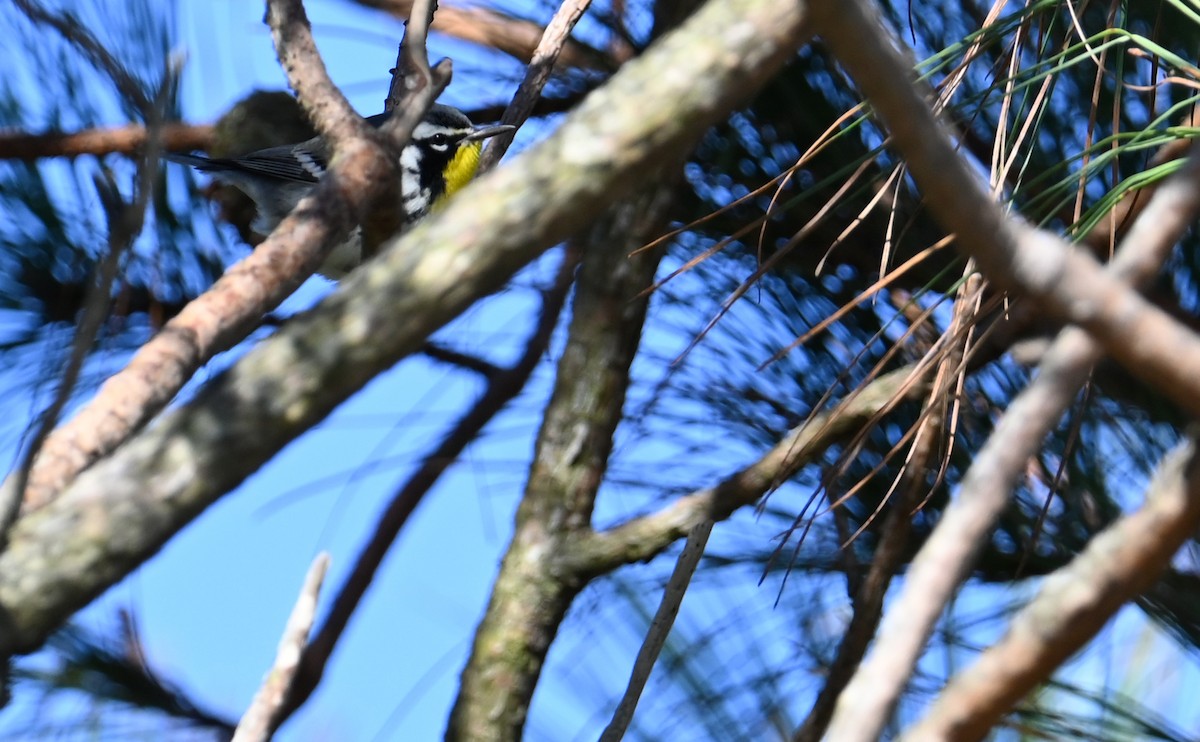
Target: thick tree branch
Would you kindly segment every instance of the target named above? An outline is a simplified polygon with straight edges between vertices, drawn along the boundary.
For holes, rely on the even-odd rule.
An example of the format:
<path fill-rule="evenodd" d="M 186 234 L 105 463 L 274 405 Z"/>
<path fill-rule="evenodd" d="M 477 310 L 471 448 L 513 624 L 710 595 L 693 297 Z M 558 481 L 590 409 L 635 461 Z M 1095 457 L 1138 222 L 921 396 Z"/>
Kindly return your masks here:
<path fill-rule="evenodd" d="M 12 529 L 9 548 L 0 555 L 0 655 L 33 649 L 61 621 L 143 561 L 189 521 L 374 376 L 420 348 L 427 337 L 479 298 L 501 286 L 519 267 L 594 219 L 606 205 L 632 191 L 649 168 L 680 160 L 705 130 L 780 68 L 804 38 L 805 4 L 760 0 L 714 0 L 588 97 L 551 138 L 465 189 L 444 210 L 418 224 L 370 265 L 352 274 L 315 310 L 295 319 L 203 389 L 193 402 L 167 415 L 77 478 L 48 506 L 19 520 Z M 330 243 L 328 204 L 318 196 L 301 205 L 268 242 L 233 271 L 241 288 L 266 303 L 262 286 L 316 267 L 324 256 L 307 245 Z M 186 360 L 166 359 L 174 373 L 196 368 L 199 343 L 191 327 L 177 327 L 171 350 Z M 325 179 L 319 192 L 340 203 L 340 181 Z M 363 170 L 379 174 L 377 157 L 368 157 Z M 230 319 L 223 319 L 221 339 L 231 339 Z M 312 236 L 283 248 L 303 231 Z M 211 348 L 215 327 L 207 332 L 205 348 Z"/>
<path fill-rule="evenodd" d="M 652 282 L 662 251 L 645 251 L 632 257 L 626 256 L 658 235 L 665 226 L 676 177 L 654 174 L 637 194 L 614 207 L 598 224 L 570 244 L 583 253 L 567 342 L 557 367 L 555 386 L 543 417 L 525 490 L 518 509 L 514 536 L 506 553 L 486 611 L 478 629 L 448 726 L 447 740 L 517 740 L 548 649 L 571 602 L 584 583 L 556 569 L 556 555 L 569 550 L 578 536 L 589 531 L 592 509 L 611 454 L 614 433 L 622 417 L 630 367 L 638 349 L 649 300 L 643 293 Z"/>

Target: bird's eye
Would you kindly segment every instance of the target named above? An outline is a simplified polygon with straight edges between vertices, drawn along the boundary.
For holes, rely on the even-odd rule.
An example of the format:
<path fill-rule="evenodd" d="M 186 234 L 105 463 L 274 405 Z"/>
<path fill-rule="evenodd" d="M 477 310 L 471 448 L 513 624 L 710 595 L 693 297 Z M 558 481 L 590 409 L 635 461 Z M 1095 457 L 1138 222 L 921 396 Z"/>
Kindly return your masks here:
<path fill-rule="evenodd" d="M 445 149 L 448 145 L 450 141 L 450 137 L 444 133 L 436 133 L 429 137 L 428 142 L 431 146 L 440 149 Z"/>

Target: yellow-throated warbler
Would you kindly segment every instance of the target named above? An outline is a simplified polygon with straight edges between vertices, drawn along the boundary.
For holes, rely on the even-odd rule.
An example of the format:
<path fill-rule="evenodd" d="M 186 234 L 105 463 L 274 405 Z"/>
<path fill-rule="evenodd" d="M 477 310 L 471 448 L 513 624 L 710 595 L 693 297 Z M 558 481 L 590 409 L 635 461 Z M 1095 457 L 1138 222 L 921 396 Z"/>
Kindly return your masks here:
<path fill-rule="evenodd" d="M 410 143 L 404 148 L 399 158 L 400 188 L 404 228 L 425 216 L 442 201 L 467 184 L 476 174 L 483 139 L 511 130 L 512 126 L 475 127 L 460 110 L 436 103 L 415 129 Z M 250 227 L 257 233 L 268 235 L 298 203 L 310 193 L 327 168 L 329 154 L 327 145 L 319 136 L 300 143 L 267 148 L 233 158 L 210 158 L 192 155 L 168 154 L 167 159 L 193 166 L 235 186 L 247 194 L 257 205 L 257 216 Z M 361 230 L 356 230 L 350 240 L 334 249 L 319 271 L 332 278 L 340 277 L 362 261 Z M 381 126 L 390 115 L 385 113 L 366 118 L 375 127 Z"/>

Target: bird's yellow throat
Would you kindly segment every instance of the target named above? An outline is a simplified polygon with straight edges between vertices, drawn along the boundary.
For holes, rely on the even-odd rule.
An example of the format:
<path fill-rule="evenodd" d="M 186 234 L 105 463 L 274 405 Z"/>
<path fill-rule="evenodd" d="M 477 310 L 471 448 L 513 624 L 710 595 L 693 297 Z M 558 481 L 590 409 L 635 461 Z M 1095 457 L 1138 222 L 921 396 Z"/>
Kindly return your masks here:
<path fill-rule="evenodd" d="M 455 155 L 445 169 L 445 192 L 435 205 L 440 207 L 452 196 L 471 181 L 477 172 L 483 143 L 479 141 L 469 141 L 459 146 Z"/>

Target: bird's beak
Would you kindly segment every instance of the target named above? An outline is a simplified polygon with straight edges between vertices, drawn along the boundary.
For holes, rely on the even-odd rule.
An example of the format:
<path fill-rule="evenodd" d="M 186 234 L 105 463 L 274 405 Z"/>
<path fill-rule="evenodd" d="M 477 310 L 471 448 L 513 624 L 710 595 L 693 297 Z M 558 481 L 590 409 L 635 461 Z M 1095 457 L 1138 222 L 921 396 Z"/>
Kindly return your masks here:
<path fill-rule="evenodd" d="M 510 125 L 494 125 L 496 126 L 480 127 L 476 128 L 470 133 L 465 136 L 463 141 L 477 141 L 493 137 L 510 131 L 514 131 L 517 127 Z"/>

